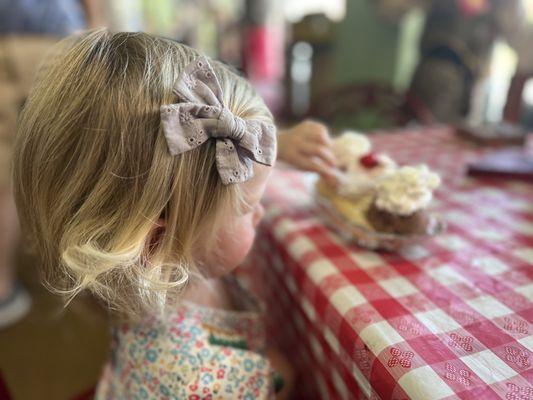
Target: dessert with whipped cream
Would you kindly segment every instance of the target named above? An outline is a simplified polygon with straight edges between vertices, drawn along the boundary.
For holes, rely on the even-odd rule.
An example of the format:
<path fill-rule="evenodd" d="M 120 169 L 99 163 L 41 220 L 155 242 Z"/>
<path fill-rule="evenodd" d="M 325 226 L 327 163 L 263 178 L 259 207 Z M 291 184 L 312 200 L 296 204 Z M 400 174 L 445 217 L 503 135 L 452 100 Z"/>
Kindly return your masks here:
<path fill-rule="evenodd" d="M 366 214 L 366 218 L 375 230 L 381 232 L 400 234 L 426 234 L 430 221 L 426 210 L 433 197 L 433 192 L 440 184 L 440 177 L 429 169 L 425 164 L 417 166 L 404 166 L 380 180 L 377 184 L 374 199 Z"/>
<path fill-rule="evenodd" d="M 317 184 L 317 192 L 325 198 L 340 216 L 348 222 L 377 232 L 404 235 L 423 234 L 427 233 L 431 220 L 426 211 L 433 197 L 433 191 L 440 185 L 440 178 L 425 165 L 400 167 L 386 154 L 373 152 L 371 144 L 367 137 L 359 133 L 348 132 L 333 141 L 333 152 L 337 159 L 339 167 L 338 182 L 336 188 L 321 179 Z"/>
<path fill-rule="evenodd" d="M 397 168 L 396 163 L 389 157 L 385 154 L 376 154 L 371 151 L 371 144 L 367 137 L 361 134 L 353 132 L 346 132 L 342 135 L 333 141 L 333 153 L 337 159 L 340 172 L 338 176 L 338 185 L 337 190 L 340 195 L 355 200 L 362 196 L 371 192 L 375 189 L 376 182 L 381 178 Z"/>
<path fill-rule="evenodd" d="M 337 160 L 339 168 L 345 171 L 351 169 L 356 164 L 358 159 L 371 151 L 371 144 L 367 137 L 359 133 L 351 131 L 345 131 L 342 135 L 334 139 L 332 145 L 332 151 Z"/>

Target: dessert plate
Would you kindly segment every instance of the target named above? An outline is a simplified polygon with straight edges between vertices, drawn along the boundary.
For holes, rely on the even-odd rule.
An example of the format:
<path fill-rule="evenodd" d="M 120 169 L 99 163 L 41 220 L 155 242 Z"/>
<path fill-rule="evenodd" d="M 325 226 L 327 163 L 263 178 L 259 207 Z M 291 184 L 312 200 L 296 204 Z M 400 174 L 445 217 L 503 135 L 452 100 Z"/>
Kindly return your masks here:
<path fill-rule="evenodd" d="M 325 223 L 334 230 L 347 241 L 354 242 L 360 246 L 368 249 L 375 250 L 397 251 L 404 247 L 419 243 L 429 238 L 437 235 L 443 232 L 447 228 L 445 223 L 439 216 L 432 214 L 429 217 L 429 223 L 425 234 L 407 235 L 402 235 L 390 233 L 377 232 L 365 226 L 351 223 L 347 221 L 331 204 L 328 200 L 315 191 L 315 201 L 322 216 Z"/>

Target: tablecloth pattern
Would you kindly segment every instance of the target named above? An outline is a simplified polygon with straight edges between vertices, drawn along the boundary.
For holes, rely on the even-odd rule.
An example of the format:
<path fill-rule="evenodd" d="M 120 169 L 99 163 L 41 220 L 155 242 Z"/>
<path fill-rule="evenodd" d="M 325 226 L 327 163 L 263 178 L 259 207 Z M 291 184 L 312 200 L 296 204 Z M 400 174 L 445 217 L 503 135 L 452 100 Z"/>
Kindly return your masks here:
<path fill-rule="evenodd" d="M 424 162 L 441 174 L 444 183 L 436 194 L 434 208 L 448 223 L 448 230 L 439 237 L 404 250 L 399 254 L 371 252 L 347 242 L 325 226 L 312 197 L 313 175 L 286 169 L 275 169 L 264 200 L 267 211 L 248 264 L 253 267 L 257 286 L 269 305 L 269 325 L 278 345 L 285 351 L 298 372 L 297 397 L 304 399 L 488 399 L 533 400 L 533 186 L 519 181 L 468 178 L 464 174 L 465 164 L 483 153 L 479 149 L 456 138 L 449 128 L 433 128 L 401 132 L 376 134 L 371 137 L 375 149 L 387 152 L 399 162 L 413 164 Z"/>

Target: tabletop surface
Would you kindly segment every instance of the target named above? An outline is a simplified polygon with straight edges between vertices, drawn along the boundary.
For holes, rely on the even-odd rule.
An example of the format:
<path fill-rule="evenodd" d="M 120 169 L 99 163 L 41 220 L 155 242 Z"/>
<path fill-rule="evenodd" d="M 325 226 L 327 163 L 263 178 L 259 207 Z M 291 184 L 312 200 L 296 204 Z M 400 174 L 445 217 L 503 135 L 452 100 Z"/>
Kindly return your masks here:
<path fill-rule="evenodd" d="M 425 163 L 442 175 L 443 183 L 436 193 L 433 209 L 447 221 L 448 230 L 438 237 L 395 254 L 368 251 L 345 241 L 325 226 L 312 196 L 313 178 L 308 174 L 281 168 L 275 169 L 265 197 L 266 214 L 252 258 L 270 272 L 264 282 L 265 295 L 272 306 L 272 318 L 285 327 L 284 339 L 292 340 L 287 351 L 294 351 L 295 368 L 316 386 L 315 398 L 439 399 L 443 398 L 488 399 L 533 399 L 533 326 L 533 185 L 521 182 L 492 179 L 478 180 L 464 176 L 465 164 L 481 155 L 480 149 L 456 138 L 450 128 L 427 129 L 372 135 L 371 139 L 376 150 L 387 152 L 401 164 Z"/>

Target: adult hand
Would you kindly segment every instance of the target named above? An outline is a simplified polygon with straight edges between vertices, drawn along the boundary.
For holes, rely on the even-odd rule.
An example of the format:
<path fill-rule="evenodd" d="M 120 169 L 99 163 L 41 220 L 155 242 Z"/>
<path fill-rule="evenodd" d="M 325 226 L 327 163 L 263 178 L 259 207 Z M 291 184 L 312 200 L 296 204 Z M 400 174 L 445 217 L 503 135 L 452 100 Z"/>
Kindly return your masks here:
<path fill-rule="evenodd" d="M 331 149 L 331 139 L 326 126 L 315 121 L 309 120 L 305 120 L 289 129 L 280 131 L 278 138 L 278 158 L 291 164 L 297 168 L 308 171 L 316 172 L 329 182 L 336 182 L 337 171 L 336 168 L 336 160 Z"/>

